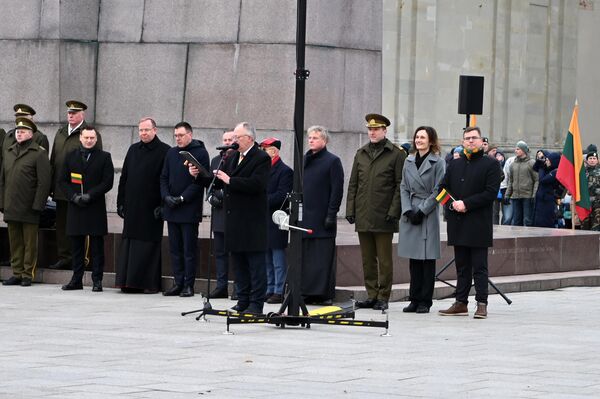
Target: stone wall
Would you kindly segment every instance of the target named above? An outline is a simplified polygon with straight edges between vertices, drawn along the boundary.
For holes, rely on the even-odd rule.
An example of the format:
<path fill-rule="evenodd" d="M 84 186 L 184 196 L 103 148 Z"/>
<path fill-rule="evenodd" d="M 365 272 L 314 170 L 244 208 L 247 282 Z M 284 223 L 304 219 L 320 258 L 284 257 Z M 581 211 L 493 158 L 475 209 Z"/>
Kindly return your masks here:
<path fill-rule="evenodd" d="M 293 164 L 293 127 L 296 15 L 296 0 L 23 0 L 18 2 L 0 0 L 0 81 L 3 85 L 0 100 L 0 127 L 9 128 L 14 120 L 12 106 L 18 102 L 28 103 L 37 110 L 36 121 L 52 142 L 56 130 L 66 117 L 65 100 L 81 99 L 89 108 L 85 118 L 99 126 L 107 150 L 111 152 L 117 166 L 121 164 L 129 145 L 137 140 L 137 122 L 141 116 L 153 116 L 159 125 L 161 139 L 173 145 L 172 126 L 182 120 L 190 121 L 197 137 L 203 140 L 213 156 L 223 130 L 234 126 L 236 122 L 247 120 L 257 125 L 259 139 L 275 134 L 283 140 L 282 157 L 289 164 Z M 306 66 L 312 73 L 306 84 L 306 127 L 315 124 L 326 125 L 334 134 L 329 150 L 340 155 L 348 178 L 354 151 L 365 141 L 363 114 L 381 111 L 381 82 L 382 2 L 377 0 L 312 0 L 308 2 Z M 114 210 L 115 188 L 109 196 L 110 209 Z"/>
<path fill-rule="evenodd" d="M 401 142 L 412 136 L 414 129 L 422 124 L 435 126 L 446 147 L 460 143 L 465 117 L 457 114 L 459 75 L 477 75 L 485 77 L 483 115 L 478 116 L 478 124 L 493 143 L 511 150 L 519 139 L 525 139 L 532 148 L 562 148 L 577 93 L 584 87 L 585 95 L 580 96 L 582 126 L 598 117 L 598 113 L 592 117 L 599 93 L 598 74 L 594 69 L 599 60 L 595 46 L 600 33 L 598 11 L 581 11 L 576 0 L 547 0 L 525 1 L 496 0 L 486 1 L 384 0 L 383 67 L 383 110 L 393 118 L 396 140 Z M 595 61 L 584 70 L 577 66 L 582 60 Z M 588 115 L 583 115 L 584 96 Z M 581 19 L 586 19 L 585 27 L 578 25 Z M 593 138 L 584 134 L 584 142 Z M 591 87 L 589 73 L 595 83 Z M 583 41 L 585 48 L 578 50 Z"/>

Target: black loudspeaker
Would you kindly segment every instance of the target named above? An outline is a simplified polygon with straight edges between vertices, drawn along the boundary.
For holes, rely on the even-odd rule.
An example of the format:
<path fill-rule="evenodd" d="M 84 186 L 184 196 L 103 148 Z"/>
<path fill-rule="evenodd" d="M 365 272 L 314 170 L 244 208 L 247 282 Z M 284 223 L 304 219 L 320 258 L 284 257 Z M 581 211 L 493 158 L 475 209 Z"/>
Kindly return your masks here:
<path fill-rule="evenodd" d="M 459 83 L 458 112 L 459 114 L 478 115 L 482 115 L 483 105 L 484 83 L 484 76 L 475 76 L 461 75 Z"/>

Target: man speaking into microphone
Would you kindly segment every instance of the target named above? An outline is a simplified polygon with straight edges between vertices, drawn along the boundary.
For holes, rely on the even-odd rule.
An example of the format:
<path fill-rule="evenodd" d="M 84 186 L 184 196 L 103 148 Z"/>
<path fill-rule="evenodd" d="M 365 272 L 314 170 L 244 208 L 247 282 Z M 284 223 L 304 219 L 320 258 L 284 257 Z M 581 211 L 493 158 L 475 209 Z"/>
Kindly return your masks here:
<path fill-rule="evenodd" d="M 265 152 L 260 150 L 255 141 L 256 136 L 254 127 L 247 122 L 241 122 L 235 127 L 234 131 L 239 147 L 238 152 L 227 158 L 222 169 L 214 172 L 223 190 L 223 204 L 225 212 L 225 251 L 230 252 L 236 279 L 235 283 L 238 301 L 232 310 L 254 313 L 262 313 L 266 290 L 266 261 L 268 214 L 267 188 L 269 179 L 271 159 Z M 190 173 L 197 176 L 197 171 L 190 167 Z"/>

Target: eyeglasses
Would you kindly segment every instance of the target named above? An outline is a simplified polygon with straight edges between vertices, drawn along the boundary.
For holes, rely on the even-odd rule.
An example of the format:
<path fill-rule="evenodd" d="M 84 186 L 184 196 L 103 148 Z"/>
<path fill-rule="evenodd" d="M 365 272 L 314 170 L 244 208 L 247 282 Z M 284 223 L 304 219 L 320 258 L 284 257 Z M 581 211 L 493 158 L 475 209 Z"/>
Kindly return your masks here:
<path fill-rule="evenodd" d="M 464 137 L 463 140 L 466 141 L 472 141 L 479 140 L 482 138 L 478 136 L 471 136 L 469 137 Z"/>

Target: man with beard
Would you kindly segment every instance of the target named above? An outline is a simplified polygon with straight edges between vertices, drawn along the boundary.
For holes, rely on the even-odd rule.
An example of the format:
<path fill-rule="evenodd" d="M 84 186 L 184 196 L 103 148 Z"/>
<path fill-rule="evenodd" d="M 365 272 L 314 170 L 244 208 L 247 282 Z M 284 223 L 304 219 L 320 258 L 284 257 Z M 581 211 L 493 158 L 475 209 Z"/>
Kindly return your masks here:
<path fill-rule="evenodd" d="M 161 207 L 160 176 L 166 154 L 170 147 L 158 138 L 156 123 L 152 118 L 145 117 L 140 120 L 138 127 L 140 141 L 130 146 L 124 161 L 118 188 L 117 205 L 117 213 L 124 219 L 122 240 L 116 267 L 115 286 L 119 288 L 124 292 L 142 292 L 150 294 L 157 293 L 161 287 L 161 242 L 163 234 L 163 221 L 161 217 Z"/>
<path fill-rule="evenodd" d="M 174 136 L 177 144 L 167 152 L 160 179 L 161 195 L 164 203 L 163 212 L 163 217 L 168 226 L 169 244 L 174 281 L 173 287 L 162 294 L 166 296 L 190 297 L 194 295 L 194 287 L 197 257 L 198 226 L 202 219 L 204 185 L 194 184 L 194 178 L 190 175 L 182 157 L 178 152 L 186 151 L 192 154 L 205 169 L 209 169 L 209 156 L 202 141 L 193 139 L 193 129 L 187 122 L 179 122 L 174 129 Z"/>
<path fill-rule="evenodd" d="M 62 290 L 78 290 L 83 288 L 83 280 L 85 265 L 86 239 L 88 241 L 91 254 L 93 292 L 101 292 L 104 266 L 104 236 L 108 234 L 105 195 L 113 187 L 114 175 L 114 169 L 110 153 L 97 149 L 97 130 L 92 126 L 86 125 L 80 133 L 81 146 L 67 155 L 59 183 L 63 191 L 70 200 L 68 206 L 66 231 L 72 242 L 73 265 L 73 274 L 69 283 L 62 286 Z"/>

